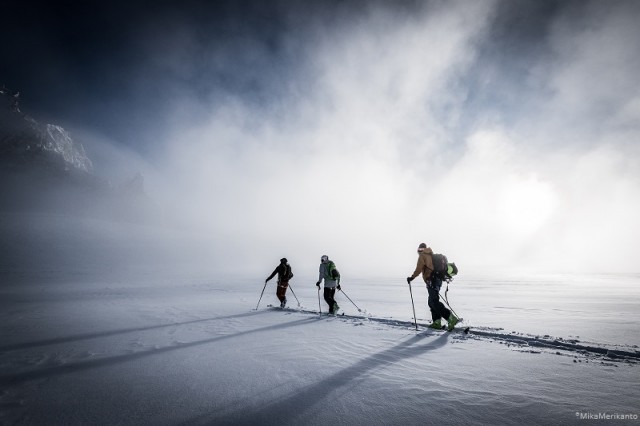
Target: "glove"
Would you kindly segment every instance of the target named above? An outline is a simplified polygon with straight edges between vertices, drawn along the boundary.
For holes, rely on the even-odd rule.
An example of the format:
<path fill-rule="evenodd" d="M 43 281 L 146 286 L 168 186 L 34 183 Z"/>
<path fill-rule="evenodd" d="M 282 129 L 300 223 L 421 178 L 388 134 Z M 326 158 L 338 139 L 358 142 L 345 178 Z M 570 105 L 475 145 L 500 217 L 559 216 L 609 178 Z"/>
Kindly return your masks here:
<path fill-rule="evenodd" d="M 341 290 L 341 287 L 338 283 L 337 288 L 337 290 Z"/>
<path fill-rule="evenodd" d="M 410 284 L 412 280 L 411 277 L 407 277 L 407 283 Z"/>
<path fill-rule="evenodd" d="M 320 282 L 319 280 L 316 284 L 317 287 L 320 288 Z"/>

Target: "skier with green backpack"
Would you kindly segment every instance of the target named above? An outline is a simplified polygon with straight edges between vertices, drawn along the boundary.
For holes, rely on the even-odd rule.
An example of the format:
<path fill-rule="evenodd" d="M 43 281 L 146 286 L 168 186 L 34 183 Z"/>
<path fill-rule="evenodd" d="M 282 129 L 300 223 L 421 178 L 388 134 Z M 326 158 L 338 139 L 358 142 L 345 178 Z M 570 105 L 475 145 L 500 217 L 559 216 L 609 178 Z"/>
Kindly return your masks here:
<path fill-rule="evenodd" d="M 324 299 L 329 307 L 329 314 L 336 314 L 339 308 L 339 307 L 334 298 L 336 289 L 340 291 L 340 274 L 336 267 L 334 262 L 330 260 L 327 255 L 322 255 L 319 270 L 319 278 L 316 284 L 319 291 L 321 282 L 324 280 Z"/>
<path fill-rule="evenodd" d="M 428 327 L 436 329 L 442 329 L 441 317 L 448 321 L 447 328 L 450 332 L 460 320 L 456 315 L 444 306 L 440 299 L 439 293 L 443 280 L 449 279 L 458 272 L 454 264 L 448 264 L 446 256 L 439 254 L 434 254 L 431 248 L 427 247 L 425 243 L 421 243 L 417 251 L 419 255 L 416 268 L 413 274 L 407 278 L 407 282 L 410 286 L 412 280 L 421 274 L 426 284 L 428 292 L 428 305 L 430 309 L 432 318 L 432 324 Z"/>

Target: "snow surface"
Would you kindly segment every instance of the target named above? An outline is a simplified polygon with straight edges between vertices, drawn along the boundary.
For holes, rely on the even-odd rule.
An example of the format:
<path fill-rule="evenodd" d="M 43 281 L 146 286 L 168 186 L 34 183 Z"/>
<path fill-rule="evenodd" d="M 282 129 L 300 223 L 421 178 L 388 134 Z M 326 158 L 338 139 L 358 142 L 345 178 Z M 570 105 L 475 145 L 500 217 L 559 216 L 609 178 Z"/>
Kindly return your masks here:
<path fill-rule="evenodd" d="M 640 275 L 570 275 L 508 276 L 462 272 L 450 286 L 449 302 L 471 328 L 470 334 L 427 330 L 426 289 L 417 279 L 411 285 L 421 328 L 414 329 L 409 290 L 404 278 L 413 268 L 415 259 L 409 256 L 407 269 L 394 278 L 360 279 L 343 276 L 343 288 L 362 313 L 340 292 L 337 297 L 345 316 L 319 316 L 314 271 L 297 271 L 291 283 L 301 307 L 290 291 L 288 311 L 267 306 L 277 304 L 274 280 L 268 284 L 258 310 L 256 306 L 269 270 L 259 277 L 220 276 L 211 271 L 173 267 L 149 235 L 158 234 L 132 225 L 116 233 L 116 224 L 96 223 L 79 225 L 61 217 L 40 218 L 26 227 L 14 216 L 2 215 L 0 310 L 0 421 L 5 424 L 104 424 L 411 425 L 440 424 L 582 424 L 595 416 L 611 416 L 603 423 L 637 423 L 640 412 L 640 334 Z M 126 247 L 118 243 L 123 232 L 129 238 Z"/>

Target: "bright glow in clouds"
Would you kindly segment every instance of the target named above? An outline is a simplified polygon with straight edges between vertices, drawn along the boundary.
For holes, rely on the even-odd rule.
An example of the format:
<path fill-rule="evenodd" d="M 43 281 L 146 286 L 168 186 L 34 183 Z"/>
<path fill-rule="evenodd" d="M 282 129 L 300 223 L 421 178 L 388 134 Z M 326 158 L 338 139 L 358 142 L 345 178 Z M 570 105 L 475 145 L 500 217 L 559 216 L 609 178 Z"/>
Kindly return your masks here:
<path fill-rule="evenodd" d="M 467 156 L 459 161 L 451 174 L 456 177 L 457 181 L 444 183 L 443 190 L 458 189 L 462 195 L 475 193 L 472 210 L 476 212 L 481 208 L 487 208 L 486 215 L 491 217 L 492 224 L 489 228 L 499 234 L 506 234 L 517 240 L 531 236 L 545 225 L 554 212 L 556 196 L 552 185 L 539 179 L 536 173 L 539 168 L 529 164 L 528 159 L 522 158 L 523 152 L 517 149 L 509 139 L 499 130 L 477 132 L 471 137 L 467 145 Z M 466 210 L 464 206 L 458 206 L 459 209 Z M 517 244 L 516 240 L 509 244 Z"/>
<path fill-rule="evenodd" d="M 638 8 L 625 2 L 605 7 L 590 3 L 580 15 L 589 28 L 557 15 L 548 38 L 539 39 L 551 53 L 540 57 L 511 96 L 521 102 L 517 109 L 501 109 L 499 105 L 469 104 L 479 92 L 501 86 L 502 73 L 498 65 L 478 83 L 468 83 L 484 60 L 479 47 L 490 46 L 490 31 L 497 10 L 494 2 L 450 2 L 427 7 L 409 17 L 374 8 L 355 19 L 327 28 L 320 24 L 290 43 L 300 47 L 299 61 L 282 87 L 266 105 L 239 96 L 195 102 L 189 99 L 176 101 L 173 128 L 166 141 L 166 158 L 162 163 L 166 203 L 174 207 L 173 216 L 198 229 L 218 248 L 218 262 L 232 272 L 266 272 L 283 255 L 299 268 L 314 271 L 322 253 L 336 259 L 344 275 L 395 274 L 401 277 L 412 271 L 416 245 L 423 241 L 470 270 L 505 266 L 548 271 L 555 269 L 638 271 L 635 255 L 640 250 L 640 164 L 637 145 L 640 134 L 638 110 L 638 27 L 624 16 Z M 591 71 L 616 68 L 616 83 Z M 606 109 L 590 99 L 596 85 L 595 100 L 606 100 Z M 615 46 L 619 53 L 606 52 L 602 44 Z"/>
<path fill-rule="evenodd" d="M 503 220 L 508 232 L 518 235 L 527 236 L 535 232 L 540 230 L 550 217 L 553 212 L 554 202 L 554 196 L 550 185 L 539 182 L 533 175 L 526 180 L 522 181 L 510 179 L 502 190 L 501 195 L 502 200 L 498 206 L 498 211 Z"/>

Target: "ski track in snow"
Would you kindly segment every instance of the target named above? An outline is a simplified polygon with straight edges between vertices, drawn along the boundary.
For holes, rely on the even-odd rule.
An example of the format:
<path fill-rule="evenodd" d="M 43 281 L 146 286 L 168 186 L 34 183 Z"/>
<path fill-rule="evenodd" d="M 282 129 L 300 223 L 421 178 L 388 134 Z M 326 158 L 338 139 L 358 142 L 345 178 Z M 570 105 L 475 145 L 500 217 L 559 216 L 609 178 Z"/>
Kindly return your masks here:
<path fill-rule="evenodd" d="M 46 376 L 55 368 L 84 369 L 84 362 L 99 364 L 100 357 L 106 354 L 132 358 L 138 353 L 146 351 L 162 352 L 189 345 L 204 334 L 212 341 L 240 334 L 259 334 L 260 329 L 246 329 L 246 319 L 265 310 L 291 317 L 291 326 L 313 320 L 328 322 L 341 321 L 356 327 L 370 327 L 374 329 L 392 328 L 415 332 L 414 322 L 363 315 L 345 315 L 329 316 L 324 312 L 321 317 L 315 310 L 269 307 L 228 316 L 203 318 L 191 315 L 183 309 L 165 307 L 163 320 L 160 324 L 50 338 L 37 341 L 0 345 L 0 354 L 6 355 L 18 351 L 28 351 L 24 356 L 2 364 L 3 370 L 13 369 L 13 373 L 2 375 L 3 382 L 10 383 Z M 546 335 L 538 336 L 515 332 L 507 333 L 497 328 L 473 326 L 467 335 L 462 331 L 467 325 L 462 321 L 451 334 L 454 342 L 463 342 L 468 339 L 477 339 L 503 344 L 518 351 L 536 353 L 543 351 L 585 359 L 595 358 L 610 362 L 640 363 L 640 352 L 636 346 L 588 344 L 577 339 L 568 339 Z M 118 344 L 114 346 L 105 343 L 103 350 L 80 350 L 75 347 L 78 342 L 101 339 L 108 343 L 111 337 L 118 337 Z M 449 332 L 429 329 L 422 319 L 416 334 L 429 335 L 445 334 Z M 153 333 L 149 339 L 153 344 L 145 343 L 145 333 Z M 343 345 L 358 353 L 366 349 Z M 150 320 L 157 319 L 158 311 L 148 315 Z M 36 367 L 38 371 L 19 371 L 30 367 Z M 49 347 L 60 348 L 54 351 L 45 349 Z M 37 314 L 30 319 L 40 319 Z M 123 335 L 130 336 L 122 340 Z M 26 332 L 20 328 L 19 333 Z M 124 340 L 126 345 L 121 347 Z"/>
<path fill-rule="evenodd" d="M 577 339 L 566 339 L 561 337 L 530 335 L 514 331 L 509 334 L 498 328 L 475 326 L 469 329 L 468 333 L 463 332 L 468 326 L 462 320 L 452 332 L 455 339 L 463 340 L 468 339 L 480 339 L 506 345 L 522 352 L 537 353 L 541 351 L 551 352 L 560 355 L 570 355 L 582 362 L 581 358 L 598 358 L 604 361 L 615 362 L 640 363 L 640 351 L 636 345 L 610 345 L 588 344 Z M 415 322 L 389 318 L 382 318 L 363 315 L 362 316 L 341 314 L 330 316 L 323 312 L 321 318 L 327 321 L 338 320 L 343 320 L 355 326 L 370 325 L 374 327 L 379 326 L 384 326 L 411 330 L 415 330 Z M 301 308 L 281 308 L 269 305 L 272 310 L 280 311 L 284 314 L 290 314 L 297 313 L 306 315 L 319 316 L 318 312 Z M 432 334 L 449 333 L 445 330 L 440 331 L 430 329 L 424 322 L 418 322 L 418 333 L 428 333 Z"/>
<path fill-rule="evenodd" d="M 488 327 L 473 327 L 467 335 L 462 331 L 466 326 L 463 321 L 452 333 L 426 328 L 425 322 L 419 322 L 417 333 L 412 321 L 367 316 L 345 315 L 329 316 L 324 312 L 321 317 L 316 310 L 269 307 L 229 316 L 185 319 L 184 313 L 173 307 L 164 311 L 168 319 L 182 317 L 182 322 L 165 322 L 161 324 L 66 336 L 22 343 L 9 344 L 0 346 L 0 354 L 4 356 L 20 351 L 26 351 L 25 356 L 7 359 L 0 365 L 3 371 L 12 371 L 2 375 L 1 381 L 8 385 L 43 379 L 58 374 L 81 371 L 93 367 L 111 365 L 145 356 L 151 353 L 167 353 L 173 350 L 210 343 L 244 335 L 259 335 L 262 330 L 268 331 L 271 327 L 247 329 L 247 318 L 267 312 L 276 315 L 284 315 L 291 318 L 279 327 L 293 327 L 314 321 L 331 322 L 339 321 L 357 327 L 368 327 L 374 329 L 398 329 L 414 333 L 419 337 L 450 334 L 452 343 L 462 343 L 470 339 L 481 340 L 503 344 L 516 351 L 531 353 L 545 352 L 574 357 L 579 362 L 597 359 L 602 362 L 636 364 L 640 362 L 640 351 L 633 347 L 620 345 L 615 347 L 585 344 L 575 339 L 568 340 L 547 336 L 533 336 L 515 332 L 507 333 Z M 354 356 L 372 351 L 368 345 L 359 346 L 347 341 L 335 340 L 332 349 Z M 103 340 L 105 350 L 89 351 L 77 348 L 77 342 Z M 116 345 L 108 345 L 110 337 L 119 337 Z M 152 333 L 147 340 L 145 333 Z"/>

